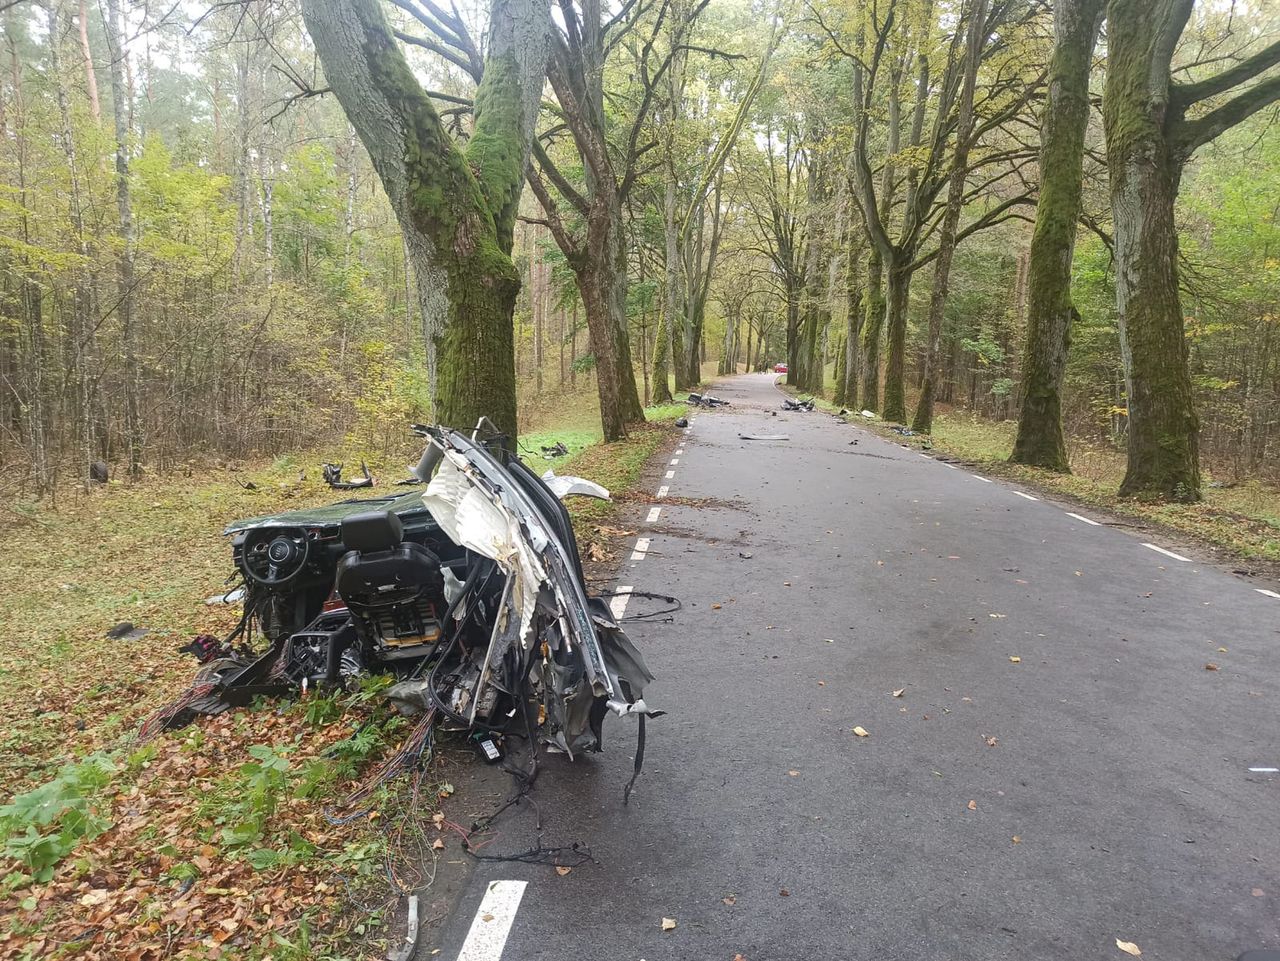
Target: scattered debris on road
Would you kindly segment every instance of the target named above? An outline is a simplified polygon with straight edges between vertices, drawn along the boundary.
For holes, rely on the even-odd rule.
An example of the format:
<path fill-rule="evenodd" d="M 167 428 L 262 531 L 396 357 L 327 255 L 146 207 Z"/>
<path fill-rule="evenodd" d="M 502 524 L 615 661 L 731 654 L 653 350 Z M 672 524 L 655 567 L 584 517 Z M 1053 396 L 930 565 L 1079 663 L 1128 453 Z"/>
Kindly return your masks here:
<path fill-rule="evenodd" d="M 709 394 L 704 395 L 699 393 L 689 393 L 686 403 L 693 406 L 712 408 L 730 406 L 730 402 L 713 396 Z"/>
<path fill-rule="evenodd" d="M 814 410 L 815 406 L 815 401 L 811 398 L 798 399 L 788 398 L 784 398 L 784 409 L 790 411 L 798 411 L 809 412 Z"/>
<path fill-rule="evenodd" d="M 790 439 L 789 435 L 777 434 L 770 435 L 758 434 L 745 434 L 739 433 L 738 436 L 740 440 L 763 441 L 787 441 Z"/>

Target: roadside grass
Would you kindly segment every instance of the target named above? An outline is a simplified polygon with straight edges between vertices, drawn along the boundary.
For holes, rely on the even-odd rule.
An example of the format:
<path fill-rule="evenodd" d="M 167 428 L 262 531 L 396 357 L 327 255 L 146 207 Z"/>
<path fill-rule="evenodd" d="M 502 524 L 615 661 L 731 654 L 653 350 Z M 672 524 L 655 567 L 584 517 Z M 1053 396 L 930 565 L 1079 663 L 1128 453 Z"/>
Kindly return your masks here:
<path fill-rule="evenodd" d="M 384 881 L 390 866 L 431 859 L 439 831 L 429 820 L 437 798 L 448 788 L 433 767 L 411 799 L 403 782 L 377 791 L 366 816 L 337 825 L 324 816 L 402 739 L 405 727 L 371 691 L 264 705 L 207 719 L 140 745 L 134 739 L 140 721 L 188 687 L 196 663 L 175 649 L 198 633 L 225 635 L 237 621 L 239 609 L 203 601 L 227 589 L 231 553 L 221 530 L 234 519 L 333 502 L 347 495 L 327 489 L 320 477 L 321 453 L 301 453 L 104 486 L 88 494 L 64 492 L 56 504 L 12 503 L 0 524 L 9 542 L 0 570 L 8 589 L 0 598 L 0 616 L 8 629 L 0 657 L 0 706 L 9 721 L 0 737 L 0 773 L 12 797 L 0 809 L 0 894 L 7 906 L 0 922 L 0 958 L 72 957 L 189 958 L 353 958 L 380 955 L 379 920 L 393 898 Z M 682 403 L 647 410 L 650 421 L 621 443 L 601 444 L 598 425 L 578 413 L 532 425 L 521 441 L 534 468 L 587 476 L 613 491 L 613 503 L 577 497 L 567 502 L 585 555 L 608 536 L 606 526 L 670 431 L 663 423 L 686 411 Z M 407 448 L 368 462 L 383 491 L 416 456 Z M 106 630 L 125 620 L 149 632 L 135 640 L 105 638 Z M 570 455 L 544 461 L 537 448 L 564 441 Z M 346 464 L 359 464 L 360 452 L 347 450 Z"/>
<path fill-rule="evenodd" d="M 984 472 L 1008 478 L 1069 500 L 1160 526 L 1175 534 L 1193 538 L 1247 560 L 1280 562 L 1280 488 L 1257 480 L 1234 484 L 1226 481 L 1216 484 L 1212 471 L 1206 470 L 1201 504 L 1154 504 L 1118 497 L 1118 489 L 1125 470 L 1125 453 L 1112 447 L 1069 438 L 1070 475 L 1008 463 L 1016 432 L 1015 421 L 993 422 L 964 410 L 939 406 L 931 437 L 901 437 L 882 421 L 862 418 L 852 411 L 848 420 L 869 428 L 894 441 L 920 448 L 929 447 L 982 468 Z M 839 408 L 818 396 L 819 407 L 833 414 Z M 913 396 L 907 408 L 915 409 Z M 782 389 L 797 393 L 783 384 Z"/>

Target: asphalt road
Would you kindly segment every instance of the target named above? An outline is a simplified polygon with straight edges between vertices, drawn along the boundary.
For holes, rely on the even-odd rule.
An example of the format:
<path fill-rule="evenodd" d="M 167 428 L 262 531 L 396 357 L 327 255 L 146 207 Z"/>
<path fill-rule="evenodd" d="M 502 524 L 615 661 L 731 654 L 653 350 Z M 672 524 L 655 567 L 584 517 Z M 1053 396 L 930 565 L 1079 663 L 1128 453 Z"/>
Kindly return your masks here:
<path fill-rule="evenodd" d="M 623 563 L 619 584 L 678 595 L 685 605 L 673 622 L 627 624 L 658 677 L 646 700 L 670 714 L 650 724 L 645 771 L 627 808 L 621 803 L 636 740 L 631 722 L 609 719 L 603 756 L 548 760 L 536 787 L 545 844 L 586 844 L 594 859 L 563 876 L 543 865 L 488 861 L 477 868 L 443 930 L 440 959 L 577 961 L 927 959 L 1124 959 L 1118 939 L 1161 961 L 1232 959 L 1249 948 L 1280 948 L 1280 775 L 1249 768 L 1280 768 L 1280 601 L 1216 566 L 1159 554 L 1131 531 L 1072 517 L 1069 509 L 902 448 L 821 413 L 784 413 L 770 375 L 728 379 L 716 389 L 733 407 L 695 415 L 682 447 L 655 482 L 669 490 L 629 519 L 649 547 Z M 525 848 L 537 838 L 527 808 L 499 822 L 492 852 Z M 785 433 L 786 441 L 742 441 L 740 433 Z"/>

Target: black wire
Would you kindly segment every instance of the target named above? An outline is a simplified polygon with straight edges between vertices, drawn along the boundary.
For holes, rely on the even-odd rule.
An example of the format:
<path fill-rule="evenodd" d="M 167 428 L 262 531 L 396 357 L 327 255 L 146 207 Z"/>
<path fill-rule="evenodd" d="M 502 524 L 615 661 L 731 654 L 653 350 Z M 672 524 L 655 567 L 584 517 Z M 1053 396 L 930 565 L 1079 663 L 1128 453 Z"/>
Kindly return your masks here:
<path fill-rule="evenodd" d="M 637 621 L 654 619 L 665 616 L 667 620 L 671 620 L 670 615 L 680 611 L 683 607 L 682 601 L 678 597 L 647 591 L 614 591 L 600 592 L 597 596 L 603 599 L 623 596 L 630 597 L 638 597 L 662 601 L 671 606 L 662 609 L 627 615 L 617 619 L 621 621 Z"/>

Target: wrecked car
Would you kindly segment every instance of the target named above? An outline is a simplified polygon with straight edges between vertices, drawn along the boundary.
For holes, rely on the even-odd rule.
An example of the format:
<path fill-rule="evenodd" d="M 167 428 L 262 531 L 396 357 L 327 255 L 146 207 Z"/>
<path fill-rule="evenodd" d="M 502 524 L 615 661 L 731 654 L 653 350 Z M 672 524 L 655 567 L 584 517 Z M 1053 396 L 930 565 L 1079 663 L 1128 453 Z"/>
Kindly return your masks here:
<path fill-rule="evenodd" d="M 200 638 L 187 647 L 205 664 L 190 692 L 153 721 L 160 727 L 176 726 L 199 713 L 216 713 L 263 695 L 276 696 L 345 684 L 368 672 L 392 675 L 388 695 L 405 714 L 421 714 L 453 729 L 499 732 L 508 727 L 569 756 L 601 749 L 603 719 L 609 714 L 652 716 L 642 696 L 652 675 L 604 601 L 588 594 L 574 534 L 561 496 L 609 496 L 607 490 L 584 479 L 535 474 L 496 438 L 482 441 L 483 424 L 475 433 L 414 425 L 428 445 L 412 473 L 417 486 L 388 496 L 348 499 L 329 506 L 240 520 L 226 527 L 239 585 L 227 594 L 243 602 L 243 618 L 226 639 Z"/>

